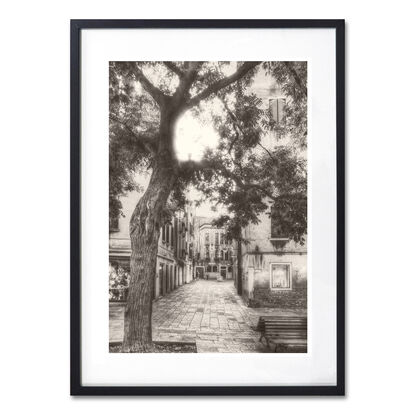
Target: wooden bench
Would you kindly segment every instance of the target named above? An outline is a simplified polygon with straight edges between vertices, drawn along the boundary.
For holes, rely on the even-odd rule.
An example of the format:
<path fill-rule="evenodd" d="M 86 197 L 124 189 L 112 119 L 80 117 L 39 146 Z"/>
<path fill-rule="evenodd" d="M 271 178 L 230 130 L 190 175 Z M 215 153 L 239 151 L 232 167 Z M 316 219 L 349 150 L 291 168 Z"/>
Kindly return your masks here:
<path fill-rule="evenodd" d="M 284 345 L 289 349 L 294 349 L 303 351 L 307 349 L 307 317 L 297 316 L 261 316 L 259 319 L 257 329 L 261 333 L 260 340 L 261 342 L 264 337 L 269 348 L 271 344 L 275 347 L 274 351 L 277 351 L 278 346 Z"/>

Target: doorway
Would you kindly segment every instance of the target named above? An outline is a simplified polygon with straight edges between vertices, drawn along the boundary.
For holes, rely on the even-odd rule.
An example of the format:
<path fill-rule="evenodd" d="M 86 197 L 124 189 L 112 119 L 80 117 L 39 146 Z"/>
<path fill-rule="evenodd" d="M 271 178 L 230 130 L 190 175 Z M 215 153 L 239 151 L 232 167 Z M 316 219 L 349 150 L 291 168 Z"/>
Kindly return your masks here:
<path fill-rule="evenodd" d="M 220 274 L 223 279 L 227 279 L 226 278 L 227 267 L 225 266 L 221 266 L 220 270 Z"/>

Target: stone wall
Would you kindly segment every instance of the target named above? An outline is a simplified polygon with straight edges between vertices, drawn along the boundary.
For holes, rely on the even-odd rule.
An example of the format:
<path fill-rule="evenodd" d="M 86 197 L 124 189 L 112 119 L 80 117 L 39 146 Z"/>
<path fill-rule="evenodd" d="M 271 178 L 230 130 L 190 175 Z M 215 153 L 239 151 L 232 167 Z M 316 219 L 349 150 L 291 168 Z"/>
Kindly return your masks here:
<path fill-rule="evenodd" d="M 274 253 L 247 253 L 243 255 L 243 297 L 250 307 L 271 307 L 293 309 L 302 309 L 307 307 L 307 254 L 303 253 L 297 253 L 278 252 Z M 291 289 L 281 290 L 271 288 L 271 264 L 288 264 L 291 271 Z"/>
<path fill-rule="evenodd" d="M 288 309 L 307 309 L 307 285 L 305 282 L 304 284 L 294 285 L 292 291 L 274 291 L 269 288 L 259 287 L 254 287 L 253 298 L 248 300 L 248 305 L 252 307 L 270 307 Z"/>
<path fill-rule="evenodd" d="M 247 226 L 242 233 L 246 243 L 242 245 L 243 296 L 248 305 L 252 307 L 271 307 L 289 309 L 305 309 L 307 305 L 307 247 L 306 243 L 302 245 L 291 240 L 281 238 L 277 240 L 271 238 L 271 219 L 265 212 L 260 217 L 258 223 Z M 271 287 L 271 270 L 272 264 L 280 264 L 289 267 L 291 275 L 290 288 L 279 288 Z"/>

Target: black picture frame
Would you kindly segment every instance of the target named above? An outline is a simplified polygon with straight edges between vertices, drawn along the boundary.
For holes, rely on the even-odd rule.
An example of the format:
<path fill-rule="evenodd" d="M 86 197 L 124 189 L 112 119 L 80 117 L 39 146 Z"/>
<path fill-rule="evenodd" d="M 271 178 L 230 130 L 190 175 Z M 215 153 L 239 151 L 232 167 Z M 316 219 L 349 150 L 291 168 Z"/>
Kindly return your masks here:
<path fill-rule="evenodd" d="M 187 395 L 191 396 L 214 395 L 220 396 L 235 395 L 300 395 L 341 396 L 345 395 L 345 20 L 340 20 L 70 20 L 70 69 L 71 73 L 70 88 L 70 144 L 71 210 L 70 217 L 71 241 L 70 304 L 71 302 L 70 389 L 70 395 Z M 150 29 L 276 29 L 297 29 L 330 28 L 336 31 L 336 115 L 337 209 L 337 365 L 337 384 L 333 386 L 181 386 L 146 387 L 126 386 L 83 386 L 81 380 L 81 194 L 81 157 L 80 153 L 81 143 L 81 68 L 80 64 L 81 46 L 81 31 L 89 29 Z"/>

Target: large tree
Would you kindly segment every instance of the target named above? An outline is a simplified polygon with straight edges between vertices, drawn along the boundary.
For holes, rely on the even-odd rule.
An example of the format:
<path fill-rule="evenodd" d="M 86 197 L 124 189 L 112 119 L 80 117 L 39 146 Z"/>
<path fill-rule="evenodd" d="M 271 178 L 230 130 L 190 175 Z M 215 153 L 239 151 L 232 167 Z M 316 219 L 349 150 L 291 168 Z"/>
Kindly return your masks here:
<path fill-rule="evenodd" d="M 306 180 L 302 162 L 292 146 L 265 148 L 261 143 L 262 136 L 272 130 L 294 136 L 297 148 L 304 148 L 306 140 L 306 66 L 302 63 L 240 62 L 233 64 L 226 62 L 112 62 L 110 66 L 110 217 L 122 214 L 119 196 L 135 187 L 133 176 L 137 169 L 150 172 L 149 184 L 136 206 L 130 220 L 131 256 L 131 279 L 125 315 L 123 352 L 152 351 L 151 313 L 152 309 L 152 297 L 160 228 L 169 221 L 173 212 L 184 205 L 186 188 L 191 184 L 203 191 L 206 197 L 225 203 L 230 214 L 220 219 L 233 237 L 247 222 L 254 222 L 270 203 L 276 205 L 287 235 L 300 241 L 305 231 L 306 215 L 304 211 L 305 185 Z M 178 120 L 186 111 L 192 111 L 194 117 L 202 117 L 214 107 L 208 117 L 219 132 L 220 140 L 217 149 L 207 151 L 200 162 L 191 161 L 179 162 L 175 150 L 175 127 Z M 270 112 L 263 109 L 260 99 L 249 89 L 258 70 L 265 71 L 281 85 L 288 100 L 284 123 L 276 124 Z M 228 76 L 230 68 L 235 70 Z M 216 105 L 208 107 L 214 101 Z"/>

